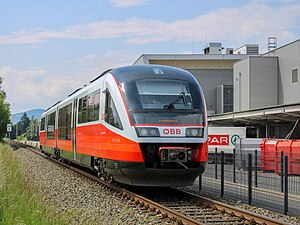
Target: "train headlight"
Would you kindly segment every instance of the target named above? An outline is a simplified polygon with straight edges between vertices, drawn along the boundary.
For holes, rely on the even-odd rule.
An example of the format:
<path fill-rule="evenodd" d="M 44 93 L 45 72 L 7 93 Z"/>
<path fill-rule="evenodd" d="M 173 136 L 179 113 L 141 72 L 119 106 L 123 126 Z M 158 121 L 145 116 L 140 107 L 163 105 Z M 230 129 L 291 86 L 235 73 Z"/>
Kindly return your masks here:
<path fill-rule="evenodd" d="M 203 128 L 187 128 L 186 131 L 186 137 L 203 137 Z"/>
<path fill-rule="evenodd" d="M 158 135 L 159 137 L 158 133 L 159 135 L 158 130 L 159 129 L 150 129 L 150 135 L 153 136 L 157 136 Z"/>
<path fill-rule="evenodd" d="M 148 132 L 149 131 L 145 128 L 142 128 L 140 131 L 141 136 L 147 136 Z"/>
<path fill-rule="evenodd" d="M 161 136 L 159 134 L 159 132 L 158 128 L 146 127 L 136 127 L 136 131 L 138 136 L 141 137 L 157 137 Z"/>

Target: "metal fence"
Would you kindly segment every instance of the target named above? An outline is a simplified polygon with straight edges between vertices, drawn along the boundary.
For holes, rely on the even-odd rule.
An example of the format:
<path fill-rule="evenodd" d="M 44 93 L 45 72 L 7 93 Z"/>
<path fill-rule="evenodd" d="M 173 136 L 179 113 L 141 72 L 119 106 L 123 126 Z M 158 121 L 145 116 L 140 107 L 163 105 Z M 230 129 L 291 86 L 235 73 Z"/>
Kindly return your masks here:
<path fill-rule="evenodd" d="M 226 155 L 220 150 L 216 149 L 213 162 L 207 165 L 205 173 L 199 178 L 199 190 L 205 192 L 219 195 L 231 199 L 238 200 L 242 202 L 266 208 L 286 214 L 295 215 L 300 215 L 300 153 L 296 154 L 283 155 L 285 153 L 263 156 L 256 150 L 251 153 L 235 153 L 230 156 Z"/>

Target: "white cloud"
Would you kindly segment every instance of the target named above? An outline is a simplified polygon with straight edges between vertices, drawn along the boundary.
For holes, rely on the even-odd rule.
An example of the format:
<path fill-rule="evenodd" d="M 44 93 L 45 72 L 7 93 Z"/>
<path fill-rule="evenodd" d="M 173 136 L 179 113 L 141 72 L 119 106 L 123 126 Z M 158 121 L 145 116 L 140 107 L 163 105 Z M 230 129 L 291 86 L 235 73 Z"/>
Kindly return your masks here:
<path fill-rule="evenodd" d="M 85 56 L 84 55 L 84 59 L 90 61 L 92 61 L 96 59 L 96 55 L 94 54 L 89 54 Z"/>
<path fill-rule="evenodd" d="M 265 43 L 268 36 L 277 36 L 280 41 L 287 42 L 296 39 L 297 35 L 292 30 L 299 29 L 300 7 L 300 3 L 284 5 L 279 8 L 274 8 L 262 3 L 253 2 L 238 8 L 221 8 L 215 11 L 207 13 L 191 19 L 182 20 L 178 20 L 171 22 L 165 22 L 157 20 L 134 18 L 128 19 L 124 21 L 98 21 L 86 24 L 70 26 L 58 31 L 48 30 L 18 31 L 11 34 L 0 36 L 0 43 L 13 44 L 34 44 L 46 41 L 50 39 L 81 39 L 85 40 L 94 39 L 108 39 L 121 38 L 126 43 L 136 45 L 141 45 L 166 41 L 190 42 L 192 36 L 195 41 L 216 40 L 220 40 L 244 43 L 249 40 L 254 40 Z"/>
<path fill-rule="evenodd" d="M 87 55 L 86 55 L 79 59 L 79 61 L 84 62 L 92 62 L 96 60 L 97 58 L 96 54 L 89 54 Z"/>
<path fill-rule="evenodd" d="M 17 112 L 26 109 L 41 107 L 46 107 L 49 105 L 49 101 L 54 101 L 60 97 L 60 96 L 70 92 L 78 86 L 80 82 L 75 79 L 68 79 L 67 77 L 57 78 L 50 77 L 45 70 L 39 68 L 27 69 L 23 70 L 10 67 L 0 67 L 0 73 L 4 78 L 3 88 L 7 94 L 7 100 L 11 105 L 13 112 Z"/>
<path fill-rule="evenodd" d="M 70 69 L 68 73 L 55 73 L 55 74 L 40 68 L 35 68 L 19 69 L 7 66 L 0 67 L 0 76 L 5 78 L 2 87 L 7 92 L 7 101 L 11 104 L 11 108 L 13 113 L 35 108 L 47 108 L 59 100 L 66 98 L 67 95 L 71 93 L 79 87 L 82 87 L 99 74 L 108 69 L 126 65 L 129 65 L 138 56 L 130 52 L 124 51 L 119 52 L 115 51 L 111 51 L 102 54 L 100 57 L 95 54 L 88 54 L 76 60 L 70 61 L 68 66 Z M 76 73 L 72 69 L 72 64 L 76 64 Z M 125 57 L 120 57 L 121 55 Z"/>
<path fill-rule="evenodd" d="M 127 7 L 138 6 L 147 4 L 151 1 L 149 0 L 109 0 L 110 4 L 111 3 L 116 7 L 124 8 Z"/>
<path fill-rule="evenodd" d="M 94 79 L 97 75 L 108 69 L 112 69 L 123 66 L 127 66 L 133 63 L 134 61 L 138 56 L 137 54 L 132 52 L 126 51 L 107 51 L 109 52 L 105 52 L 100 56 L 96 56 L 96 58 L 94 61 L 87 63 L 83 62 L 82 61 L 84 70 L 80 73 L 83 75 L 81 80 L 86 83 L 90 80 Z M 72 63 L 76 63 L 76 59 L 75 61 Z"/>

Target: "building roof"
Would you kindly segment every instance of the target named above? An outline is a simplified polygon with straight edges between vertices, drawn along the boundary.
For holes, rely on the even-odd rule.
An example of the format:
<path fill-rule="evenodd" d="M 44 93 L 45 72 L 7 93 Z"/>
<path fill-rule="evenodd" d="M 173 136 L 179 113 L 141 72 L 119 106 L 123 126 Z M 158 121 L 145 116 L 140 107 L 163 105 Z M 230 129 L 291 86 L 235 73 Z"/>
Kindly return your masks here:
<path fill-rule="evenodd" d="M 233 60 L 235 61 L 243 59 L 249 56 L 250 55 L 242 54 L 142 54 L 133 64 L 133 65 L 138 64 L 149 64 L 150 59 L 151 60 Z"/>
<path fill-rule="evenodd" d="M 295 104 L 282 105 L 267 107 L 254 109 L 245 111 L 235 112 L 226 113 L 217 115 L 209 116 L 208 118 L 208 122 L 213 122 L 225 124 L 258 124 L 262 123 L 266 121 L 278 122 L 296 122 L 300 117 L 300 103 Z"/>

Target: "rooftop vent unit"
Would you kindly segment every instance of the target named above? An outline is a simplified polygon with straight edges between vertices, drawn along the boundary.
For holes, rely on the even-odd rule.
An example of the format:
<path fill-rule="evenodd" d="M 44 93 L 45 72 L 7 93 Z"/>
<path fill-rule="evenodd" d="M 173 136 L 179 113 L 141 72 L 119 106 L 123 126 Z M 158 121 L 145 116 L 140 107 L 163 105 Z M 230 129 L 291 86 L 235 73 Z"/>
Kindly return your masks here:
<path fill-rule="evenodd" d="M 222 47 L 222 43 L 210 43 L 206 45 L 203 50 L 204 54 L 222 54 L 222 50 L 225 48 Z"/>
<path fill-rule="evenodd" d="M 277 37 L 268 37 L 268 51 L 271 51 L 277 48 Z"/>
<path fill-rule="evenodd" d="M 258 55 L 259 53 L 259 48 L 258 44 L 246 44 L 240 47 L 235 50 L 234 50 L 233 54 L 241 54 L 254 55 Z"/>
<path fill-rule="evenodd" d="M 227 53 L 225 54 L 233 54 L 233 48 L 226 48 L 225 52 Z"/>

